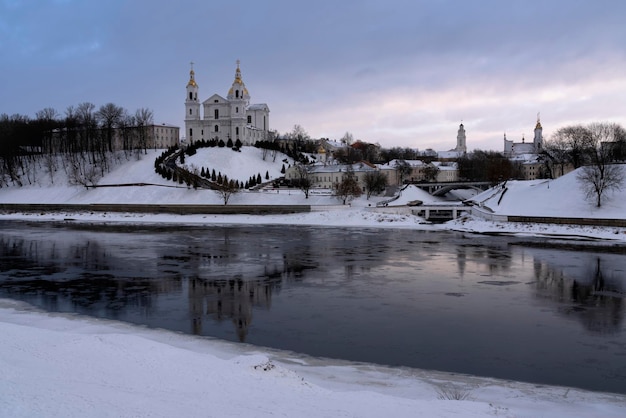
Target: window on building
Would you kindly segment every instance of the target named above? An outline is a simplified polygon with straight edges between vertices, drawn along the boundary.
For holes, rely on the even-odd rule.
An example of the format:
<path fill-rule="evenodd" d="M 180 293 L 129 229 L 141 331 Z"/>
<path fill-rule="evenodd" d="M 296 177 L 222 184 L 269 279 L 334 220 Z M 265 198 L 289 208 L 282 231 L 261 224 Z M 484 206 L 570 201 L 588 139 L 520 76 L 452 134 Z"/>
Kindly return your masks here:
<path fill-rule="evenodd" d="M 236 127 L 236 135 L 239 135 L 239 127 Z"/>
<path fill-rule="evenodd" d="M 219 130 L 219 129 L 218 125 L 215 125 L 214 128 L 214 132 L 218 132 Z"/>
<path fill-rule="evenodd" d="M 193 132 L 191 127 L 189 130 L 189 136 L 191 139 L 192 135 Z"/>
<path fill-rule="evenodd" d="M 191 92 L 189 92 L 189 100 L 193 100 L 193 93 Z"/>
<path fill-rule="evenodd" d="M 239 98 L 239 90 L 236 90 L 236 94 L 235 97 L 238 98 Z"/>
<path fill-rule="evenodd" d="M 192 109 L 189 109 L 189 114 L 192 115 Z"/>
<path fill-rule="evenodd" d="M 251 119 L 252 121 L 251 115 L 248 115 L 247 118 L 247 123 L 250 124 L 251 124 Z"/>
<path fill-rule="evenodd" d="M 214 112 L 214 117 L 215 119 L 219 119 L 219 109 L 215 109 Z"/>
<path fill-rule="evenodd" d="M 239 113 L 239 107 L 236 107 L 236 113 Z"/>
<path fill-rule="evenodd" d="M 214 103 L 219 103 L 219 101 L 220 100 L 216 99 L 215 98 Z"/>

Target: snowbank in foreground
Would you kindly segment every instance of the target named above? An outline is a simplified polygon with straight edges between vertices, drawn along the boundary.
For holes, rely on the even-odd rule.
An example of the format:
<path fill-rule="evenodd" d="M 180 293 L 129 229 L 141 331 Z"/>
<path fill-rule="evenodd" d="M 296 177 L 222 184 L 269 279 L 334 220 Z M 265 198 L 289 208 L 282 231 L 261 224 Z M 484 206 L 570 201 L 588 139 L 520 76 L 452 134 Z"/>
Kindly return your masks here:
<path fill-rule="evenodd" d="M 343 416 L 366 417 L 423 417 L 534 416 L 621 417 L 626 416 L 626 396 L 588 392 L 574 389 L 541 386 L 433 372 L 313 359 L 291 353 L 265 350 L 243 345 L 70 315 L 52 315 L 28 310 L 18 302 L 0 299 L 0 367 L 3 377 L 0 381 L 0 416 L 17 418 L 38 416 L 55 417 L 236 417 L 332 417 Z M 466 400 L 446 399 L 461 396 Z"/>

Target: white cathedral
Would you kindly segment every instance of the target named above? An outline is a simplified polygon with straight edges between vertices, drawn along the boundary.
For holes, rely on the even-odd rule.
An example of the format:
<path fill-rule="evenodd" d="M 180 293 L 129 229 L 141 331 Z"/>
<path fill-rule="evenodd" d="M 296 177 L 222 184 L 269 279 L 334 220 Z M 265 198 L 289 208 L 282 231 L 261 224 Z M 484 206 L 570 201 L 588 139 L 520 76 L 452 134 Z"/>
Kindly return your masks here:
<path fill-rule="evenodd" d="M 227 143 L 229 139 L 234 143 L 238 140 L 244 145 L 254 145 L 255 141 L 269 140 L 269 109 L 267 104 L 250 104 L 250 95 L 242 79 L 238 60 L 234 80 L 225 98 L 215 93 L 202 103 L 198 99 L 198 85 L 195 80 L 195 73 L 193 69 L 193 62 L 190 72 L 190 79 L 186 86 L 185 117 L 185 128 L 186 142 L 191 143 L 201 140 L 222 140 Z"/>
<path fill-rule="evenodd" d="M 522 137 L 522 142 L 516 142 L 507 139 L 505 132 L 504 136 L 504 155 L 508 157 L 513 157 L 523 155 L 537 155 L 543 150 L 543 145 L 542 126 L 540 122 L 540 118 L 538 113 L 534 134 L 533 142 L 526 142 L 524 137 Z"/>

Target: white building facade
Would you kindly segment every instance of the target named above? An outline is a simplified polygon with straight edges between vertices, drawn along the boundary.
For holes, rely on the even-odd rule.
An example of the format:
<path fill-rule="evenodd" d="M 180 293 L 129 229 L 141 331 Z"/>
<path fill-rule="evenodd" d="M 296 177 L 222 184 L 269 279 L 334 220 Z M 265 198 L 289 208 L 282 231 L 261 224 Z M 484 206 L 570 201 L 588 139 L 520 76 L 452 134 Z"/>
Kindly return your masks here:
<path fill-rule="evenodd" d="M 511 157 L 527 154 L 539 154 L 543 149 L 543 145 L 542 126 L 540 122 L 539 116 L 538 116 L 536 125 L 534 131 L 534 135 L 533 142 L 526 142 L 524 137 L 522 138 L 522 142 L 515 142 L 506 138 L 506 134 L 504 134 L 504 155 L 510 158 Z"/>
<path fill-rule="evenodd" d="M 216 93 L 201 103 L 198 97 L 199 87 L 195 79 L 195 73 L 192 66 L 189 80 L 186 87 L 185 114 L 185 139 L 189 143 L 201 140 L 222 140 L 227 143 L 230 138 L 234 144 L 238 140 L 244 145 L 254 145 L 256 141 L 269 140 L 269 107 L 265 104 L 250 104 L 250 95 L 242 79 L 238 60 L 234 80 L 225 98 Z"/>

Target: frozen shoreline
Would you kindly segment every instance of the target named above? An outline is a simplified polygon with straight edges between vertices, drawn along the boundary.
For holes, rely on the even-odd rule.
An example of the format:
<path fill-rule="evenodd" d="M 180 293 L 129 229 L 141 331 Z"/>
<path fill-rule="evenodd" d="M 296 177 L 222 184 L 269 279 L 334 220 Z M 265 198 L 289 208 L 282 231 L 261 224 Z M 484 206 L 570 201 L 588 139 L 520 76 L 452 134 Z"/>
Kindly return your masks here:
<path fill-rule="evenodd" d="M 401 417 L 543 416 L 620 417 L 626 415 L 626 395 L 599 393 L 570 388 L 539 385 L 439 372 L 307 357 L 299 354 L 187 335 L 76 315 L 44 313 L 20 302 L 0 298 L 0 331 L 5 336 L 0 342 L 0 363 L 4 376 L 0 383 L 0 416 L 25 417 L 46 415 L 50 417 L 169 416 L 201 417 L 288 416 L 326 417 L 344 416 L 375 417 L 391 415 Z M 458 396 L 465 396 L 466 400 L 453 400 Z"/>

